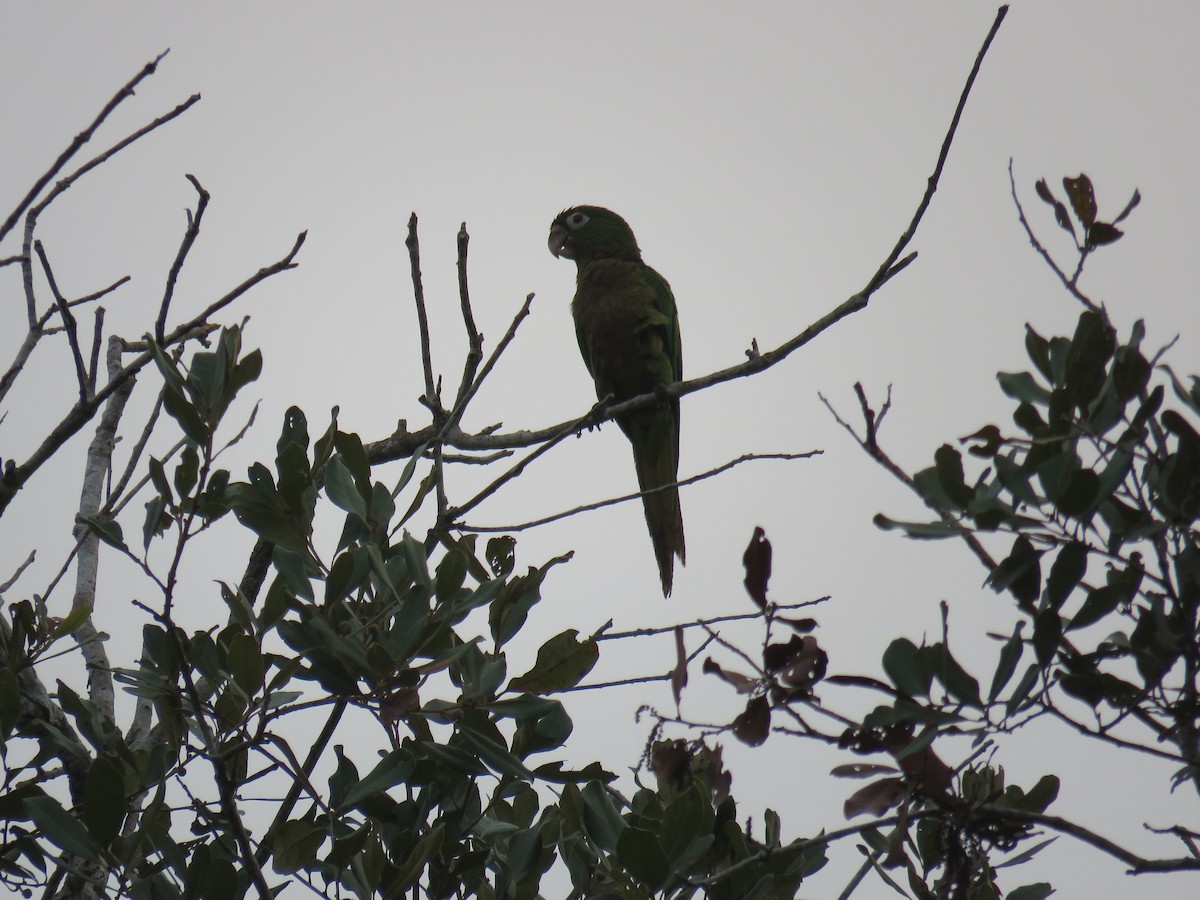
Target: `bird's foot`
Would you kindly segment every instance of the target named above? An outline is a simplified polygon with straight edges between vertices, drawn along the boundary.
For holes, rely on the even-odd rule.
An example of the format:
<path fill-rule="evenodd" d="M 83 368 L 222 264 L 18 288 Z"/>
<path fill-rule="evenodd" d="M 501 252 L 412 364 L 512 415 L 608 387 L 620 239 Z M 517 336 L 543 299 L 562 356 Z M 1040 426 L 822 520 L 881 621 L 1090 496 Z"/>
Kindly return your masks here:
<path fill-rule="evenodd" d="M 608 411 L 612 404 L 613 396 L 610 394 L 596 402 L 587 415 L 583 418 L 582 423 L 588 431 L 599 429 L 604 421 L 608 418 Z"/>

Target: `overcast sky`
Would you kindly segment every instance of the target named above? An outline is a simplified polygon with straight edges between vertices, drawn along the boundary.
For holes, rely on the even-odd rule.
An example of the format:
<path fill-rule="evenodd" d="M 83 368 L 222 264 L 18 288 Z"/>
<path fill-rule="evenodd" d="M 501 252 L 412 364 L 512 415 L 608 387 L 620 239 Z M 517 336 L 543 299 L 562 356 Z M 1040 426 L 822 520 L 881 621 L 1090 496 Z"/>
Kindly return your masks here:
<path fill-rule="evenodd" d="M 398 419 L 425 424 L 404 235 L 409 212 L 418 213 L 437 370 L 456 387 L 464 348 L 455 284 L 455 231 L 467 221 L 475 314 L 490 349 L 530 291 L 534 312 L 464 424 L 538 428 L 581 414 L 594 400 L 568 315 L 575 268 L 546 252 L 546 230 L 557 211 L 580 202 L 611 206 L 632 224 L 647 260 L 670 280 L 679 304 L 687 377 L 739 363 L 747 346 L 774 347 L 863 287 L 907 224 L 924 188 L 960 90 L 997 7 L 981 3 L 550 4 L 7 4 L 0 29 L 4 134 L 0 202 L 6 212 L 124 81 L 169 46 L 161 70 L 115 113 L 93 146 L 103 147 L 199 91 L 198 105 L 76 186 L 43 219 L 40 232 L 65 294 L 82 295 L 129 273 L 134 280 L 107 304 L 112 329 L 135 338 L 147 330 L 195 194 L 183 175 L 194 174 L 213 197 L 176 298 L 177 317 L 189 315 L 309 234 L 298 268 L 256 289 L 226 320 L 250 316 L 246 341 L 265 352 L 257 429 L 236 456 L 235 477 L 251 459 L 272 457 L 283 409 L 298 403 L 319 429 L 336 403 L 343 427 L 374 441 L 392 432 Z M 1182 335 L 1170 359 L 1190 373 L 1200 341 L 1193 285 L 1200 13 L 1193 3 L 1056 2 L 1015 4 L 982 68 L 936 198 L 913 245 L 921 256 L 861 311 L 770 372 L 685 398 L 680 476 L 698 473 L 746 452 L 823 450 L 812 461 L 752 463 L 683 492 L 688 555 L 671 600 L 663 602 L 639 506 L 627 503 L 519 536 L 518 564 L 534 564 L 573 548 L 575 560 L 555 570 L 518 656 L 567 626 L 588 634 L 612 617 L 618 630 L 748 610 L 739 560 L 754 525 L 764 526 L 775 547 L 775 600 L 833 597 L 815 613 L 833 671 L 874 674 L 892 636 L 939 639 L 938 600 L 950 601 L 952 642 L 989 679 L 996 648 L 972 635 L 1011 631 L 1012 601 L 980 589 L 983 573 L 963 546 L 918 544 L 873 529 L 871 515 L 921 516 L 920 504 L 859 452 L 818 401 L 818 391 L 851 416 L 857 379 L 877 404 L 894 388 L 882 444 L 909 470 L 930 464 L 935 447 L 1011 415 L 994 373 L 1024 367 L 1024 323 L 1046 334 L 1071 333 L 1078 310 L 1024 238 L 1009 194 L 1009 158 L 1033 226 L 1069 266 L 1071 246 L 1032 191 L 1036 178 L 1089 173 L 1103 217 L 1116 215 L 1136 187 L 1144 196 L 1121 241 L 1090 260 L 1083 282 L 1123 331 L 1145 316 L 1151 347 Z M 1179 852 L 1147 839 L 1140 825 L 1197 824 L 1194 797 L 1171 802 L 1164 771 L 1144 763 L 1113 778 L 1114 756 L 1093 747 L 1083 768 L 1070 735 L 1050 729 L 1015 736 L 999 757 L 1013 781 L 1029 786 L 1047 770 L 1065 775 L 1057 811 L 1155 854 Z M 840 801 L 855 785 L 825 775 L 844 756 L 778 736 L 757 751 L 725 744 L 743 817 L 776 806 L 788 837 L 840 826 Z M 634 489 L 628 444 L 612 425 L 564 445 L 470 518 L 477 525 L 514 523 Z M 0 518 L 0 581 L 36 546 L 40 557 L 21 587 L 40 591 L 65 554 L 83 444 Z M 1127 879 L 1103 856 L 1062 839 L 1036 863 L 1016 869 L 1006 886 L 1053 879 L 1062 897 L 1195 896 L 1196 878 Z M 641 702 L 671 708 L 666 688 L 575 699 L 572 761 L 634 766 L 648 731 L 632 717 Z M 0 430 L 0 456 L 22 458 L 74 389 L 66 345 L 42 347 Z M 17 266 L 0 270 L 0 360 L 19 342 L 24 313 Z M 605 678 L 666 670 L 670 644 L 619 647 L 601 664 Z M 699 720 L 728 719 L 738 702 L 696 671 L 683 710 Z M 848 844 L 809 893 L 834 896 L 860 859 Z M 106 616 L 129 616 L 126 595 L 101 595 L 98 626 L 114 632 L 113 656 L 133 646 Z M 196 596 L 212 599 L 209 578 L 238 579 L 240 555 L 214 576 L 212 558 L 194 572 Z M 454 471 L 450 498 L 467 496 L 479 473 Z M 125 578 L 120 561 L 106 556 L 105 573 Z M 752 648 L 758 632 L 729 630 Z M 201 607 L 191 627 L 220 616 Z"/>

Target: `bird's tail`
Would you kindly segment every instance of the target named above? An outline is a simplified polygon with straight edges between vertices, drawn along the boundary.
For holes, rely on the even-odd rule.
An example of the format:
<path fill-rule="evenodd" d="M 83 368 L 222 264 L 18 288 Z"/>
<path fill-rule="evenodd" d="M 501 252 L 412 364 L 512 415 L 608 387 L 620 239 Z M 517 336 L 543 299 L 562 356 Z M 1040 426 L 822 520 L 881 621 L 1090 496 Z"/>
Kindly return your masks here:
<path fill-rule="evenodd" d="M 685 564 L 685 541 L 678 488 L 673 486 L 643 495 L 644 512 L 658 565 L 664 598 L 672 593 L 674 558 L 678 557 L 681 564 Z M 639 442 L 635 440 L 635 461 L 640 490 L 644 492 L 672 484 L 677 480 L 678 462 L 678 438 L 653 441 L 647 446 L 638 446 Z M 657 415 L 670 414 L 670 410 L 659 410 Z"/>

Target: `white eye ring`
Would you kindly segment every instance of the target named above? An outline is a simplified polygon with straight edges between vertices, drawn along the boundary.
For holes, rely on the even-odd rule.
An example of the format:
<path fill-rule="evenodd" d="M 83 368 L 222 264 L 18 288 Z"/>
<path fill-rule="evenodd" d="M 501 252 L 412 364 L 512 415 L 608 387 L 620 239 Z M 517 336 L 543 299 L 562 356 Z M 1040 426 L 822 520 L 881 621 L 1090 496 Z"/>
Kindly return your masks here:
<path fill-rule="evenodd" d="M 573 229 L 577 229 L 583 226 L 589 221 L 589 217 L 578 210 L 567 217 L 566 224 Z"/>

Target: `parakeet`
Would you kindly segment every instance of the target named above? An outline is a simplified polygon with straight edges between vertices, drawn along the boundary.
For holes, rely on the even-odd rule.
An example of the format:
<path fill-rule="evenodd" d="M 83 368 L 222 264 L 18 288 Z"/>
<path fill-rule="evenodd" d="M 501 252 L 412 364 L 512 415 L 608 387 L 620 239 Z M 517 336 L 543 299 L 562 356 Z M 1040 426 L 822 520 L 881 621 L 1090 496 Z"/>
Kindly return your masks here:
<path fill-rule="evenodd" d="M 609 210 L 593 206 L 575 206 L 560 213 L 552 222 L 548 243 L 552 254 L 573 260 L 577 267 L 577 287 L 571 306 L 578 342 L 587 370 L 593 378 L 598 399 L 618 403 L 682 379 L 681 339 L 676 304 L 669 284 L 659 273 L 644 263 L 634 235 L 625 220 Z M 677 400 L 619 417 L 617 423 L 632 444 L 640 491 L 649 491 L 677 481 L 680 432 L 679 405 Z M 643 495 L 644 510 L 658 565 L 664 597 L 672 591 L 674 557 L 685 563 L 685 544 L 678 489 L 674 486 Z"/>

